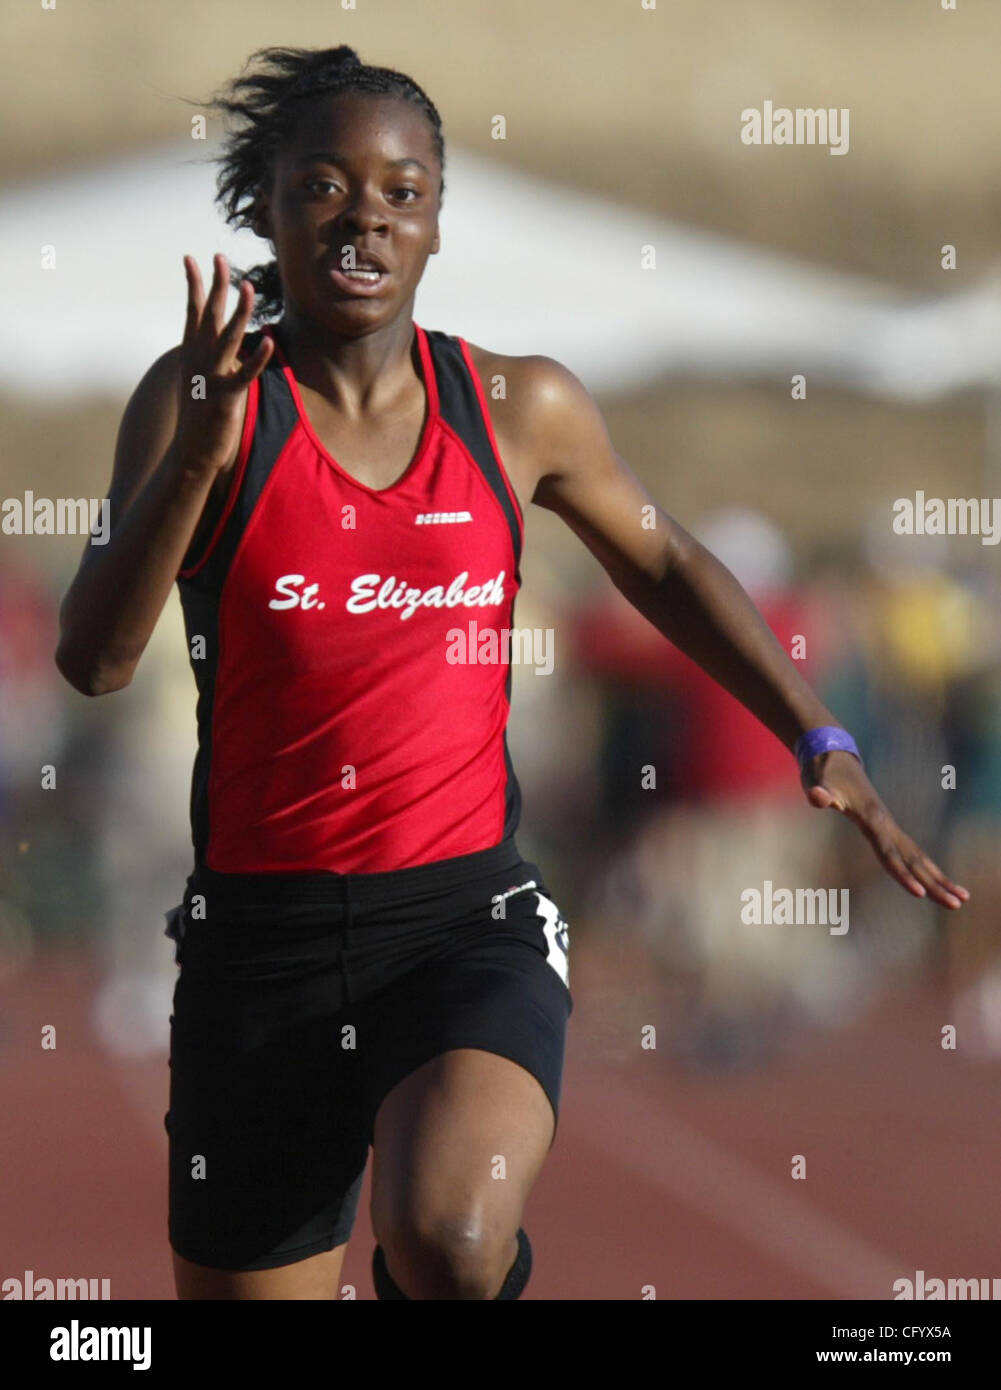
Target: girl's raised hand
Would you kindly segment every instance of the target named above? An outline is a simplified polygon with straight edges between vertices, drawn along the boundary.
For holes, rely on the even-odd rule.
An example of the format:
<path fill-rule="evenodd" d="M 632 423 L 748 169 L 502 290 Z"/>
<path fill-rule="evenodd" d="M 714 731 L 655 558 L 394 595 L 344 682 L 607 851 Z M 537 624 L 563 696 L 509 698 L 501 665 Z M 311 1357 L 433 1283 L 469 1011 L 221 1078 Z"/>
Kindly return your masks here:
<path fill-rule="evenodd" d="M 225 257 L 217 253 L 213 259 L 213 279 L 207 298 L 197 263 L 191 255 L 183 257 L 188 287 L 187 309 L 180 361 L 178 438 L 186 458 L 212 469 L 222 469 L 236 455 L 242 428 L 247 387 L 264 370 L 274 351 L 274 342 L 266 335 L 249 358 L 241 362 L 239 354 L 256 299 L 251 284 L 245 280 L 240 285 L 237 305 L 228 323 L 224 320 L 230 268 Z"/>

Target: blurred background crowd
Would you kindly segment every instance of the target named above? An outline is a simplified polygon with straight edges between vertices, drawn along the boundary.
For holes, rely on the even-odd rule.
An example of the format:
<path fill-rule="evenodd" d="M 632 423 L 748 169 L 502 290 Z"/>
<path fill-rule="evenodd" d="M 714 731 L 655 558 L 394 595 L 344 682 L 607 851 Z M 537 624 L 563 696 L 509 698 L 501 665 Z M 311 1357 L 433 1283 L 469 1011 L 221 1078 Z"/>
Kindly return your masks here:
<path fill-rule="evenodd" d="M 1001 961 L 1001 575 L 996 566 L 947 561 L 900 568 L 878 553 L 836 547 L 798 559 L 784 533 L 758 511 L 729 509 L 710 513 L 692 531 L 737 575 L 789 652 L 800 640 L 803 674 L 858 740 L 870 777 L 909 834 L 974 895 L 961 918 L 910 901 L 883 871 L 863 837 L 834 814 L 810 811 L 788 752 L 762 725 L 603 582 L 560 606 L 520 598 L 517 625 L 552 626 L 559 656 L 553 678 L 516 667 L 511 742 L 526 804 L 521 840 L 549 868 L 576 936 L 642 939 L 658 969 L 686 983 L 687 1025 L 703 1014 L 706 1048 L 754 1049 L 792 1009 L 821 1026 L 915 971 L 934 971 L 966 1001 L 963 1049 L 1001 1054 L 1001 1023 L 989 984 Z M 112 951 L 108 967 L 137 993 L 108 1040 L 130 1050 L 163 1045 L 163 973 L 156 927 L 191 865 L 184 816 L 191 764 L 193 707 L 182 631 L 157 644 L 154 670 L 132 692 L 97 704 L 68 693 L 51 661 L 58 603 L 67 575 L 6 558 L 0 592 L 0 654 L 3 682 L 3 973 L 28 961 L 31 947 L 73 937 Z M 752 929 L 740 920 L 740 894 L 768 878 L 778 886 L 829 886 L 849 889 L 851 928 L 844 940 L 779 924 Z M 45 765 L 56 768 L 56 787 L 39 792 Z"/>

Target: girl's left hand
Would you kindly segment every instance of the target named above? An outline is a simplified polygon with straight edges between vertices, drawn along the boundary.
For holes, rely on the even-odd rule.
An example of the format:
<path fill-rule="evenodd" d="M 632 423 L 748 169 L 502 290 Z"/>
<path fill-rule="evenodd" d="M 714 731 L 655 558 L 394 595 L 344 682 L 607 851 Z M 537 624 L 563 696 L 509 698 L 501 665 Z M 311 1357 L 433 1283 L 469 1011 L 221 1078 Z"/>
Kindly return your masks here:
<path fill-rule="evenodd" d="M 859 760 L 848 752 L 837 750 L 815 755 L 800 778 L 810 804 L 819 809 L 835 808 L 854 822 L 868 839 L 885 870 L 916 897 L 928 896 L 945 907 L 957 910 L 971 896 L 967 889 L 951 881 L 898 825 L 867 777 Z"/>

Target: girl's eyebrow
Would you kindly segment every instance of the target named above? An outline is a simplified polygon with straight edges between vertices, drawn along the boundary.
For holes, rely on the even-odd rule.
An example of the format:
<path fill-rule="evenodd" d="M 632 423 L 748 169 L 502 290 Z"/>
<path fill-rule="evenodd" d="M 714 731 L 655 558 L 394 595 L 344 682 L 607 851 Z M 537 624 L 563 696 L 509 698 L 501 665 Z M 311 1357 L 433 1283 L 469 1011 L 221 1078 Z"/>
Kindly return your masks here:
<path fill-rule="evenodd" d="M 326 151 L 315 151 L 303 155 L 295 161 L 295 165 L 299 166 L 318 161 L 322 161 L 340 165 L 349 162 L 347 156 L 336 152 Z M 430 174 L 428 168 L 419 160 L 413 157 L 406 157 L 390 161 L 385 161 L 386 167 L 393 168 L 409 165 L 417 166 L 426 173 Z"/>

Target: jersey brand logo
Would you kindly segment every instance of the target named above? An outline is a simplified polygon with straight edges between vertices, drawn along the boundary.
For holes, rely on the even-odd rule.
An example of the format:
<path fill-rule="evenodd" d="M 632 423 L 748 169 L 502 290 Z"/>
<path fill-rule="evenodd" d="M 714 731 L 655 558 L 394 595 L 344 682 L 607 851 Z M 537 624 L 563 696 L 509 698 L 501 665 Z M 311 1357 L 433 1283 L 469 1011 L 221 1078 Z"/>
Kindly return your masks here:
<path fill-rule="evenodd" d="M 439 512 L 418 514 L 415 519 L 415 524 L 438 524 L 472 522 L 473 518 L 469 511 L 457 511 L 455 512 Z"/>

